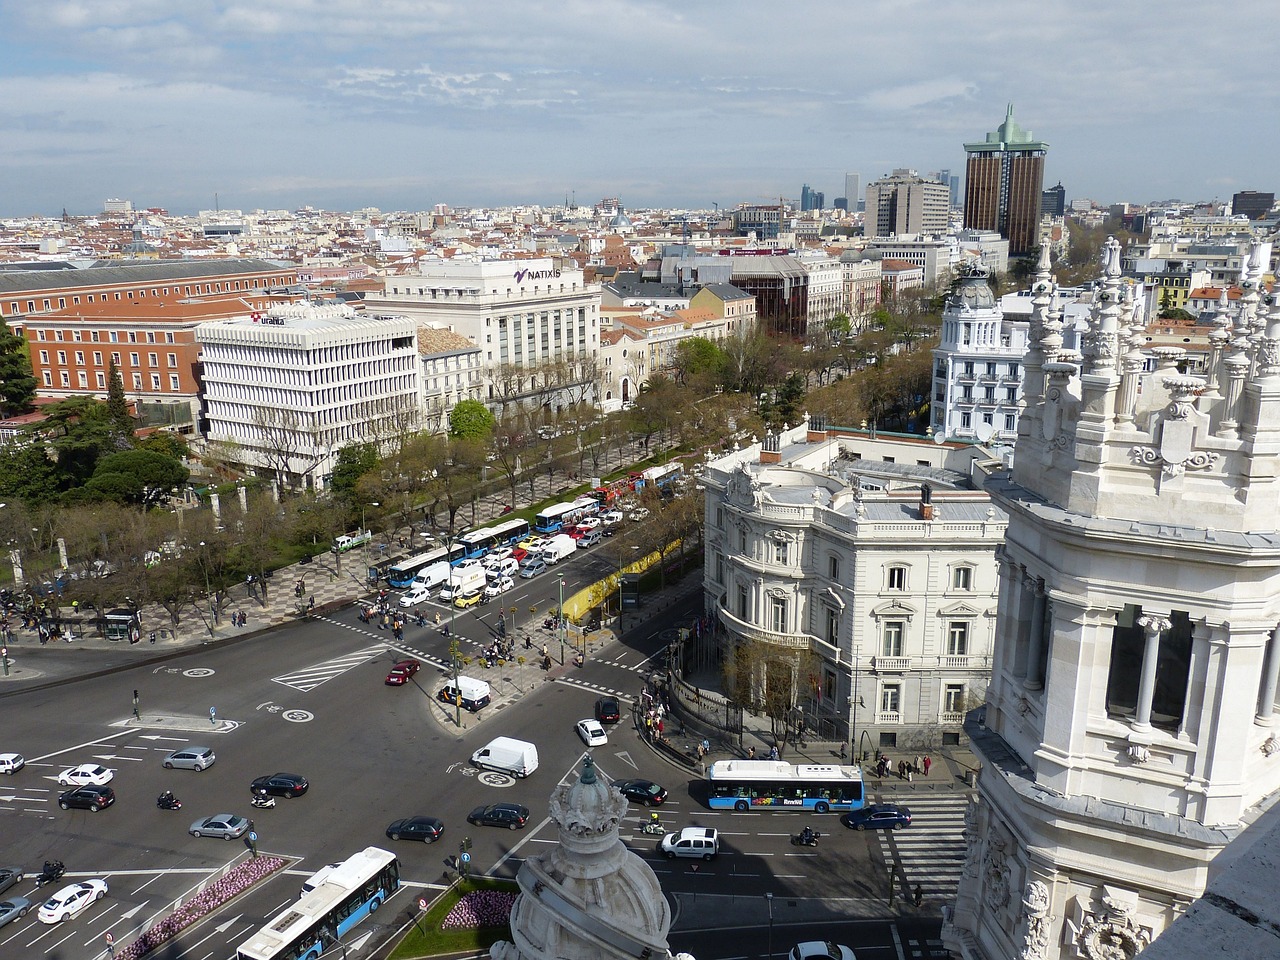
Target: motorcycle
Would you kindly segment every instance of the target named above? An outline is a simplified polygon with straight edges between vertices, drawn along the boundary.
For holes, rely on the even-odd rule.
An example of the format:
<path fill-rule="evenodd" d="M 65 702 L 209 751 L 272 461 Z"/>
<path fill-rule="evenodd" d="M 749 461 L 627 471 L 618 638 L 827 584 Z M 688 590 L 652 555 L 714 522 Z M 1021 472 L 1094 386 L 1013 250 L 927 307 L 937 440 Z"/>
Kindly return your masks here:
<path fill-rule="evenodd" d="M 806 829 L 799 834 L 791 838 L 791 845 L 816 847 L 821 834 L 817 831 Z"/>
<path fill-rule="evenodd" d="M 36 878 L 36 883 L 37 887 L 60 880 L 65 875 L 65 865 L 60 861 L 50 861 L 46 860 L 44 864 L 44 869 Z"/>
<path fill-rule="evenodd" d="M 641 828 L 642 834 L 655 835 L 664 835 L 666 831 L 663 825 L 659 822 L 650 821 L 645 823 Z"/>
<path fill-rule="evenodd" d="M 251 807 L 262 809 L 266 809 L 273 808 L 277 802 L 275 797 L 264 794 L 255 794 L 251 801 Z"/>
<path fill-rule="evenodd" d="M 166 791 L 157 797 L 157 806 L 162 809 L 171 810 L 180 810 L 182 805 L 181 801 L 170 792 Z"/>

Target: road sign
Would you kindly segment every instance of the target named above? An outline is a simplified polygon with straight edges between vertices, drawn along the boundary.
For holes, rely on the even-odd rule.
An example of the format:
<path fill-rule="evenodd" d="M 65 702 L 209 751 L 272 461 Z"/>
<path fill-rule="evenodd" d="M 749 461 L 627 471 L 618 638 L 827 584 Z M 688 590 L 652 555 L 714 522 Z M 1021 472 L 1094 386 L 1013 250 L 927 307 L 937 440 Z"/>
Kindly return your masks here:
<path fill-rule="evenodd" d="M 104 933 L 104 938 L 106 943 L 110 944 L 114 942 L 114 938 L 112 933 L 108 931 Z"/>
<path fill-rule="evenodd" d="M 250 831 L 248 837 L 251 842 L 255 842 L 259 839 L 256 831 Z"/>
<path fill-rule="evenodd" d="M 461 863 L 466 864 L 471 861 L 471 855 L 466 852 L 461 853 L 459 858 Z"/>
<path fill-rule="evenodd" d="M 425 911 L 429 908 L 430 902 L 427 897 L 423 896 L 418 899 L 418 903 L 419 909 Z"/>

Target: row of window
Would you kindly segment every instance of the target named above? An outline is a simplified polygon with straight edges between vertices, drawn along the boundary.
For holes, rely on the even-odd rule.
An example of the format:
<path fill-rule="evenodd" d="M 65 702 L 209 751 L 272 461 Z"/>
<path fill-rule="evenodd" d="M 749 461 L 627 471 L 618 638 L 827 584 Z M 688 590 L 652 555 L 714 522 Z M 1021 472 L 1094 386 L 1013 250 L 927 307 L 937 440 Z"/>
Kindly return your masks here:
<path fill-rule="evenodd" d="M 163 392 L 161 374 L 151 373 L 149 376 L 150 392 Z M 88 372 L 79 369 L 76 373 L 76 387 L 80 389 L 89 389 Z M 95 388 L 99 390 L 108 390 L 105 371 L 94 371 Z M 61 370 L 58 377 L 58 387 L 72 389 L 71 375 L 69 371 Z M 132 390 L 136 392 L 144 391 L 142 373 L 131 373 Z M 181 392 L 180 378 L 178 374 L 169 374 L 168 392 Z M 44 387 L 55 387 L 53 371 L 44 370 L 42 376 Z"/>
<path fill-rule="evenodd" d="M 248 278 L 240 280 L 211 283 L 199 284 L 172 287 L 172 294 L 186 296 L 205 294 L 243 291 L 256 291 L 294 282 L 293 278 L 274 278 L 269 282 L 264 278 Z M 81 305 L 82 301 L 88 303 L 130 300 L 135 300 L 135 290 L 91 293 L 81 295 L 73 295 L 70 299 L 72 305 Z M 67 309 L 67 297 L 44 297 L 39 300 L 31 299 L 25 301 L 27 314 L 36 312 L 38 301 L 44 311 L 53 310 L 55 301 L 59 310 Z M 22 314 L 22 300 L 9 301 L 9 314 L 15 316 Z M 150 297 L 170 296 L 170 287 L 150 288 Z M 137 289 L 136 299 L 145 299 L 148 295 L 148 289 Z"/>
<path fill-rule="evenodd" d="M 882 682 L 880 686 L 879 705 L 880 721 L 886 720 L 886 716 L 901 718 L 903 702 L 903 684 L 896 682 Z M 966 704 L 965 687 L 964 683 L 948 683 L 943 685 L 942 696 L 942 712 L 948 714 L 960 714 L 964 709 Z"/>
<path fill-rule="evenodd" d="M 70 331 L 35 329 L 35 339 L 39 342 L 47 342 L 51 339 L 55 342 L 85 342 L 83 334 L 88 333 L 87 342 L 132 343 L 146 343 L 153 344 L 161 342 L 158 338 L 160 334 L 154 331 L 106 331 L 74 329 Z M 176 342 L 175 333 L 171 331 L 163 332 L 163 343 L 172 344 Z M 102 340 L 102 333 L 106 333 L 106 340 Z M 52 339 L 47 335 L 52 332 Z M 141 335 L 145 339 L 138 339 Z"/>
<path fill-rule="evenodd" d="M 66 366 L 68 362 L 68 352 L 58 350 L 56 354 L 58 366 Z M 74 354 L 74 366 L 84 366 L 86 353 L 77 350 Z M 147 354 L 148 361 L 147 365 L 151 367 L 159 367 L 159 355 L 153 352 Z M 39 355 L 41 366 L 48 366 L 50 362 L 50 353 L 46 350 L 40 350 Z M 92 354 L 94 366 L 103 367 L 103 353 L 95 350 Z M 176 353 L 167 353 L 167 366 L 174 369 L 178 366 Z M 141 366 L 139 353 L 134 352 L 129 354 L 130 366 L 135 367 Z M 121 354 L 113 351 L 110 355 L 112 361 L 117 367 L 121 366 Z"/>

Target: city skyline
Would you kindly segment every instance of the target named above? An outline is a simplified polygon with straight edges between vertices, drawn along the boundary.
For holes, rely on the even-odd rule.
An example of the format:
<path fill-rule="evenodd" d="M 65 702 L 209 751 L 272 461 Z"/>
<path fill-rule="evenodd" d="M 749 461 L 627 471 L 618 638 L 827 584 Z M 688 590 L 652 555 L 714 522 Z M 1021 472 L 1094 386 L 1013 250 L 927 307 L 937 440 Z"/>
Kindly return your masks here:
<path fill-rule="evenodd" d="M 898 168 L 963 170 L 964 146 L 998 125 L 1012 101 L 1019 124 L 1049 144 L 1044 183 L 1064 182 L 1069 199 L 1227 201 L 1238 189 L 1273 190 L 1268 104 L 1277 100 L 1260 72 L 1240 68 L 1239 41 L 1244 34 L 1265 50 L 1280 28 L 1261 0 L 1237 2 L 1230 23 L 1206 22 L 1183 0 L 1167 3 L 1157 24 L 1146 10 L 1100 3 L 918 3 L 685 5 L 663 0 L 463 5 L 450 0 L 220 2 L 178 6 L 158 0 L 24 4 L 1 0 L 0 116 L 9 135 L 0 142 L 0 216 L 96 213 L 109 196 L 185 214 L 215 207 L 422 210 L 440 202 L 456 206 L 553 205 L 617 195 L 629 207 L 710 207 L 797 197 L 805 182 L 831 200 L 843 194 L 845 172 L 857 172 L 864 184 Z M 1203 124 L 1204 136 L 1187 132 L 1191 116 Z M 1178 50 L 1195 52 L 1191 70 Z"/>

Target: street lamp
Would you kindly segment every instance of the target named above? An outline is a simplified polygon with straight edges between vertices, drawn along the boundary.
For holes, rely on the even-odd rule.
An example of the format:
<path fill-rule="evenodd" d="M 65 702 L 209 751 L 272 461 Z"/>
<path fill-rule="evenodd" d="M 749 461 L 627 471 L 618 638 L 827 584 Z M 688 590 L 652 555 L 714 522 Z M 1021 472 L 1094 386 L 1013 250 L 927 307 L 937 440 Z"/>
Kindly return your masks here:
<path fill-rule="evenodd" d="M 564 665 L 565 630 L 564 625 L 563 596 L 563 591 L 564 581 L 563 576 L 558 576 L 559 604 L 557 612 L 557 633 L 560 645 L 560 665 Z"/>
<path fill-rule="evenodd" d="M 459 657 L 460 649 L 454 629 L 456 621 L 457 598 L 454 594 L 454 569 L 450 560 L 453 546 L 467 530 L 463 527 L 450 536 L 446 555 L 446 561 L 451 563 L 449 575 L 447 582 L 451 587 L 450 594 L 450 615 L 449 626 L 450 650 L 453 668 L 453 673 L 455 700 L 455 722 L 457 727 L 461 729 L 461 697 L 458 686 L 459 676 Z"/>
<path fill-rule="evenodd" d="M 381 506 L 380 502 L 374 501 L 370 501 L 367 505 L 362 503 L 362 514 L 360 534 L 363 537 L 366 532 L 366 509 L 368 505 L 376 508 Z M 372 538 L 371 536 L 364 541 L 364 557 L 366 569 L 366 576 L 368 576 L 368 551 L 369 543 Z"/>
<path fill-rule="evenodd" d="M 214 636 L 213 625 L 217 618 L 216 607 L 211 593 L 205 551 L 206 543 L 200 540 L 199 545 L 201 549 L 200 558 L 200 564 L 204 578 L 206 587 L 206 595 L 209 605 L 210 618 L 207 624 L 211 638 Z"/>
<path fill-rule="evenodd" d="M 767 946 L 768 952 L 766 956 L 767 960 L 771 960 L 772 956 L 773 928 L 773 892 L 766 892 L 764 895 L 766 899 L 768 908 L 768 920 L 769 924 L 768 931 L 768 939 Z"/>

